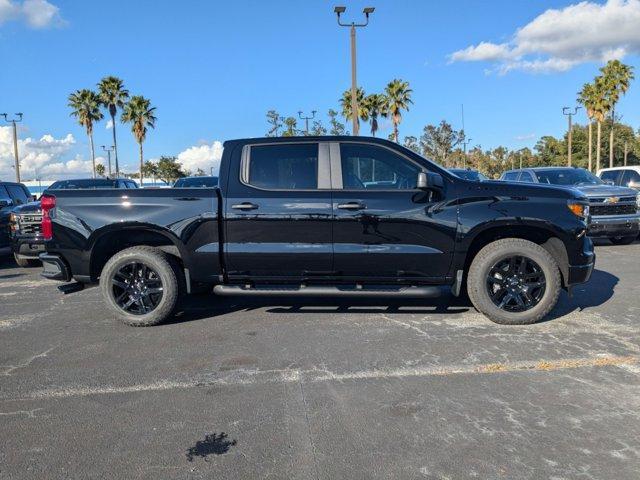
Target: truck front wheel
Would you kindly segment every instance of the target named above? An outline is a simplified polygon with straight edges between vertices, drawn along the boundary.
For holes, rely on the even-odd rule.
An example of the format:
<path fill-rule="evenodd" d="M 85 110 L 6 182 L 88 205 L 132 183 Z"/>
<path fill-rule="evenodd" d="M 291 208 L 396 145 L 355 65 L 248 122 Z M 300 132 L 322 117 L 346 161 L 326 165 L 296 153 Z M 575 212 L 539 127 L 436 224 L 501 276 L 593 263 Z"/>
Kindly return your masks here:
<path fill-rule="evenodd" d="M 555 306 L 558 300 L 561 287 L 560 271 L 554 258 L 543 248 L 535 243 L 520 238 L 508 238 L 495 241 L 482 248 L 472 261 L 468 276 L 467 287 L 469 297 L 476 309 L 484 314 L 491 320 L 500 324 L 519 325 L 535 323 L 545 317 Z"/>
<path fill-rule="evenodd" d="M 108 260 L 100 276 L 100 287 L 107 306 L 121 321 L 132 326 L 149 326 L 156 325 L 170 317 L 177 305 L 180 291 L 179 271 L 167 254 L 153 247 L 138 246 L 122 250 Z"/>

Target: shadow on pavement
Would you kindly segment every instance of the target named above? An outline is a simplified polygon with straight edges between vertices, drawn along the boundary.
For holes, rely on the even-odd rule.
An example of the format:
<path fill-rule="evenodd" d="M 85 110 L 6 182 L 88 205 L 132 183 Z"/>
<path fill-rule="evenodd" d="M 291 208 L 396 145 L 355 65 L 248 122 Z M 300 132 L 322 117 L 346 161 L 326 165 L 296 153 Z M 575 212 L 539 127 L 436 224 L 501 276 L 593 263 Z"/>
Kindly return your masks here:
<path fill-rule="evenodd" d="M 615 288 L 619 281 L 618 277 L 606 271 L 595 269 L 589 282 L 574 287 L 571 298 L 567 294 L 562 295 L 556 307 L 547 318 L 546 320 L 553 320 L 576 310 L 580 311 L 599 306 L 607 302 L 614 294 Z"/>

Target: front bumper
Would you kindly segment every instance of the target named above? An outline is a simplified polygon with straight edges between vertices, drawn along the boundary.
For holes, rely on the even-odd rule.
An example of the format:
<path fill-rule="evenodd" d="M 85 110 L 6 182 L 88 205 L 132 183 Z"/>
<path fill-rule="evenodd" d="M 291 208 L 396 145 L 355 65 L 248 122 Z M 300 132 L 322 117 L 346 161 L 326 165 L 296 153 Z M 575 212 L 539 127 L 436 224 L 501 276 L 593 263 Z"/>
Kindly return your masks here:
<path fill-rule="evenodd" d="M 588 230 L 588 235 L 593 238 L 605 238 L 621 236 L 632 236 L 640 234 L 640 215 L 617 215 L 615 216 L 595 216 L 591 218 Z"/>
<path fill-rule="evenodd" d="M 14 237 L 12 240 L 12 249 L 15 255 L 20 258 L 37 259 L 41 253 L 45 253 L 45 242 L 42 238 L 34 237 Z"/>
<path fill-rule="evenodd" d="M 587 282 L 590 278 L 592 274 L 595 264 L 595 257 L 594 261 L 586 265 L 570 265 L 568 269 L 568 278 L 567 285 L 570 286 L 581 283 Z"/>
<path fill-rule="evenodd" d="M 67 282 L 71 280 L 71 272 L 65 260 L 60 255 L 43 253 L 39 257 L 43 265 L 43 270 L 41 274 L 45 278 L 53 280 L 65 281 Z"/>

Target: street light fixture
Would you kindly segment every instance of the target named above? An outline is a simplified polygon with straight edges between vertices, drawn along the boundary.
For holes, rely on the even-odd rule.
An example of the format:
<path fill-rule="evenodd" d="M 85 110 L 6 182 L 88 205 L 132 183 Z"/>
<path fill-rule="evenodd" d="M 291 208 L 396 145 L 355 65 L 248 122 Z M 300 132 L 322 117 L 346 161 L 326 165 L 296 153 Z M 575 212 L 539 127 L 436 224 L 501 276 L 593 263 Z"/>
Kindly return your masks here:
<path fill-rule="evenodd" d="M 7 113 L 2 113 L 0 115 L 4 117 L 6 123 L 12 123 L 15 164 L 16 180 L 19 184 L 21 180 L 20 177 L 20 169 L 18 149 L 17 132 L 17 128 L 16 124 L 22 121 L 23 117 L 23 113 L 15 113 L 16 118 L 9 119 Z"/>
<path fill-rule="evenodd" d="M 337 6 L 333 8 L 337 16 L 338 24 L 341 26 L 350 28 L 351 48 L 351 78 L 352 82 L 351 89 L 351 107 L 353 127 L 353 131 L 354 135 L 359 135 L 359 126 L 357 94 L 356 65 L 356 28 L 368 26 L 369 21 L 369 16 L 374 12 L 375 8 L 373 7 L 365 7 L 363 10 L 366 20 L 364 23 L 357 23 L 353 22 L 349 23 L 343 23 L 341 20 L 341 14 L 346 11 L 346 7 L 342 6 Z"/>
<path fill-rule="evenodd" d="M 303 111 L 298 111 L 299 118 L 303 120 L 305 120 L 305 129 L 306 135 L 309 135 L 309 120 L 310 120 L 314 119 L 317 112 L 316 110 L 312 110 L 311 114 L 313 115 L 309 116 L 303 116 Z"/>

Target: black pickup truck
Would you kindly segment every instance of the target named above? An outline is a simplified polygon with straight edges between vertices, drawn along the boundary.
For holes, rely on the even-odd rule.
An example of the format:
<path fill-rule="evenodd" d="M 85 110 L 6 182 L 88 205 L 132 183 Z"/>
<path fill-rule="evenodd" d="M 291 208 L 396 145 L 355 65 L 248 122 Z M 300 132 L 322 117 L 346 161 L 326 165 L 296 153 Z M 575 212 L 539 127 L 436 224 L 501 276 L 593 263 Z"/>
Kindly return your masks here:
<path fill-rule="evenodd" d="M 126 323 L 137 326 L 154 325 L 170 317 L 182 294 L 206 287 L 216 295 L 283 297 L 360 297 L 433 298 L 450 289 L 455 296 L 466 290 L 474 306 L 497 324 L 526 324 L 540 320 L 554 308 L 561 289 L 589 280 L 595 259 L 592 242 L 587 236 L 588 208 L 586 197 L 572 188 L 464 180 L 411 151 L 386 140 L 361 137 L 302 137 L 233 140 L 225 142 L 217 188 L 112 190 L 63 190 L 42 196 L 43 232 L 48 239 L 45 253 L 41 255 L 45 278 L 77 282 L 60 287 L 66 293 L 98 281 L 109 310 Z"/>

